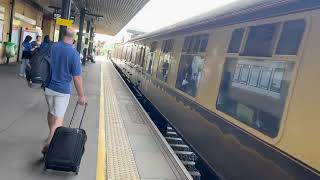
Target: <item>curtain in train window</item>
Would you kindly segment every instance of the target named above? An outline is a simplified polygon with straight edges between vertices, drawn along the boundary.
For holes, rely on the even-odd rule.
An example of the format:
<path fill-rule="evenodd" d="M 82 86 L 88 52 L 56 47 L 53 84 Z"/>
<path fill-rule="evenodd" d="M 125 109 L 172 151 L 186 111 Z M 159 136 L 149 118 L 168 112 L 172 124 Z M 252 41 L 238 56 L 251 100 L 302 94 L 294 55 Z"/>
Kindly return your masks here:
<path fill-rule="evenodd" d="M 250 27 L 248 38 L 246 44 L 243 55 L 248 56 L 257 56 L 268 57 L 272 56 L 272 54 L 274 47 L 277 32 L 279 28 L 279 23 L 276 23 L 272 24 L 265 24 L 263 25 Z"/>
<path fill-rule="evenodd" d="M 181 57 L 179 66 L 177 79 L 176 84 L 176 88 L 177 88 L 191 96 L 195 97 L 198 89 L 202 71 L 204 62 L 204 58 L 203 56 L 195 55 L 182 55 Z"/>
<path fill-rule="evenodd" d="M 217 109 L 225 113 L 247 125 L 265 134 L 270 137 L 276 137 L 278 133 L 281 119 L 285 106 L 294 64 L 288 61 L 262 60 L 252 60 L 231 58 L 227 58 L 224 67 L 223 75 L 221 80 L 219 93 L 216 104 Z"/>
<path fill-rule="evenodd" d="M 301 41 L 304 33 L 305 28 L 305 24 L 306 25 L 304 20 L 292 20 L 294 21 L 289 21 L 285 22 L 283 28 L 278 45 L 276 52 L 276 54 L 281 55 L 296 55 L 300 46 Z"/>

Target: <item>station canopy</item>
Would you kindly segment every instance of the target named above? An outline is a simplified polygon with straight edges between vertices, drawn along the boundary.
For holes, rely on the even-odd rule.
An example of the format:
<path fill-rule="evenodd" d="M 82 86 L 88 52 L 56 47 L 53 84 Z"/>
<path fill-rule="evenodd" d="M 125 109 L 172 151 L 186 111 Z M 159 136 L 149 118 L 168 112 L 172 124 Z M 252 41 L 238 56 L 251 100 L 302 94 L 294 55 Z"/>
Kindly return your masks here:
<path fill-rule="evenodd" d="M 79 22 L 80 10 L 81 8 L 85 8 L 88 13 L 100 15 L 104 17 L 86 16 L 86 20 L 93 19 L 95 28 L 95 32 L 103 34 L 111 35 L 115 35 L 136 15 L 146 4 L 150 0 L 73 0 L 72 7 L 72 13 L 75 17 L 75 23 L 77 26 Z M 62 8 L 62 0 L 33 0 L 33 2 L 39 4 L 45 11 L 47 15 L 53 14 L 54 10 L 52 7 Z"/>

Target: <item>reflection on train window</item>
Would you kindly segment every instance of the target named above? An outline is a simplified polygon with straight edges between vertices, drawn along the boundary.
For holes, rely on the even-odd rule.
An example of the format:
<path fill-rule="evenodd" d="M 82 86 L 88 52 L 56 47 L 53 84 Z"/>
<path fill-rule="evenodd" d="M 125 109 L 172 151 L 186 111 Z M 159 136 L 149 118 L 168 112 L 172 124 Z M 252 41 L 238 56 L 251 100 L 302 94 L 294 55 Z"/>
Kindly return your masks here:
<path fill-rule="evenodd" d="M 291 21 L 288 21 L 284 23 L 283 29 L 281 35 L 276 52 L 276 54 L 283 55 L 296 55 L 298 51 L 304 32 L 306 23 L 305 22 L 304 20 L 295 20 Z"/>
<path fill-rule="evenodd" d="M 172 39 L 168 39 L 170 40 L 164 40 L 162 43 L 161 53 L 158 66 L 157 68 L 157 72 L 156 77 L 161 80 L 166 82 L 168 77 L 172 55 L 171 54 L 173 50 L 174 40 Z"/>
<path fill-rule="evenodd" d="M 165 53 L 167 54 L 162 54 L 160 57 L 159 65 L 157 74 L 157 78 L 161 80 L 166 82 L 167 80 L 170 68 L 171 58 L 172 58 L 170 53 Z"/>
<path fill-rule="evenodd" d="M 284 69 L 278 68 L 274 70 L 274 71 L 273 77 L 271 85 L 270 90 L 275 92 L 280 93 L 281 86 L 284 73 Z"/>
<path fill-rule="evenodd" d="M 258 85 L 259 78 L 260 76 L 261 68 L 258 66 L 253 66 L 251 70 L 251 73 L 249 81 L 249 85 L 255 87 L 259 86 Z"/>
<path fill-rule="evenodd" d="M 244 84 L 246 84 L 248 79 L 250 70 L 248 65 L 243 65 L 245 66 L 242 66 L 240 74 L 240 82 Z"/>
<path fill-rule="evenodd" d="M 237 81 L 239 80 L 240 73 L 242 65 L 241 67 L 241 65 L 237 65 L 235 69 L 234 76 L 234 80 Z"/>
<path fill-rule="evenodd" d="M 199 83 L 201 76 L 204 60 L 204 56 L 192 55 L 182 55 L 180 61 L 177 78 L 176 83 L 176 88 L 177 88 L 186 93 L 194 97 L 196 96 L 197 90 L 199 86 Z"/>
<path fill-rule="evenodd" d="M 231 40 L 229 44 L 228 53 L 238 53 L 240 48 L 244 32 L 244 28 L 238 28 L 240 29 L 235 29 L 232 34 Z"/>
<path fill-rule="evenodd" d="M 155 58 L 155 53 L 151 52 L 150 52 L 147 58 L 147 69 L 146 69 L 148 74 L 152 74 L 153 67 L 153 63 Z"/>
<path fill-rule="evenodd" d="M 263 68 L 262 70 L 260 84 L 259 82 L 259 87 L 263 89 L 267 89 L 269 88 L 270 78 L 271 80 L 272 69 L 270 68 Z"/>
<path fill-rule="evenodd" d="M 293 62 L 287 61 L 263 60 L 251 60 L 245 59 L 227 58 L 224 67 L 223 75 L 221 80 L 219 93 L 216 104 L 218 110 L 227 114 L 239 121 L 263 133 L 268 136 L 273 138 L 277 136 L 279 129 L 280 123 L 285 106 L 293 68 Z M 245 84 L 235 81 L 236 74 L 239 74 L 239 66 L 243 69 L 249 68 L 249 75 L 248 82 Z M 245 74 L 248 72 L 245 69 Z M 241 76 L 242 71 L 241 69 L 240 76 Z M 262 89 L 261 87 L 267 87 Z"/>
<path fill-rule="evenodd" d="M 250 27 L 248 38 L 246 44 L 243 55 L 248 56 L 257 56 L 268 57 L 272 56 L 272 53 L 276 37 L 276 33 L 278 29 L 279 25 L 279 23 L 275 23 L 273 24 L 268 24 L 257 26 Z"/>
<path fill-rule="evenodd" d="M 150 51 L 147 56 L 147 61 L 146 63 L 147 67 L 146 65 L 146 70 L 148 74 L 152 75 L 153 71 L 154 62 L 155 60 L 156 52 L 155 52 L 157 48 L 157 41 L 153 41 L 150 46 Z"/>

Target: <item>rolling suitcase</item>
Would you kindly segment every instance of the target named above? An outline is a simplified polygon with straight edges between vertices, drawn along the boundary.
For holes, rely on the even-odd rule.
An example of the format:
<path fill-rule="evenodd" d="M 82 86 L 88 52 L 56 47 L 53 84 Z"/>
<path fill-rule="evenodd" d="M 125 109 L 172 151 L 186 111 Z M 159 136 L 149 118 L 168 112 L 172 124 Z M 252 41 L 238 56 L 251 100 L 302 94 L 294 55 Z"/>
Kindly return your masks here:
<path fill-rule="evenodd" d="M 87 138 L 85 130 L 81 128 L 82 123 L 85 112 L 87 107 L 87 102 L 85 105 L 80 124 L 78 128 L 71 128 L 72 121 L 73 121 L 76 110 L 79 104 L 77 103 L 70 121 L 69 127 L 61 127 L 57 128 L 55 132 L 44 160 L 45 160 L 45 165 L 44 170 L 48 169 L 61 171 L 72 172 L 78 174 L 80 166 L 81 159 L 85 149 L 85 145 Z"/>

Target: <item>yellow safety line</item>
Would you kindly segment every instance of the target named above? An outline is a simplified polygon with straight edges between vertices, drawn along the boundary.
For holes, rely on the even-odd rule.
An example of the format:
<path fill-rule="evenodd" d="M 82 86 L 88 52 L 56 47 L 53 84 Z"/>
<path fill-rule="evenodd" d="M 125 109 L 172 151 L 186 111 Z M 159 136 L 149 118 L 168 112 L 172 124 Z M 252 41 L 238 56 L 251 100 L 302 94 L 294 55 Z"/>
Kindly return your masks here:
<path fill-rule="evenodd" d="M 99 122 L 99 126 L 98 145 L 97 164 L 96 176 L 96 180 L 106 180 L 106 162 L 105 139 L 105 113 L 104 94 L 104 90 L 103 71 L 103 64 L 101 64 L 101 78 L 100 97 L 100 105 Z"/>

